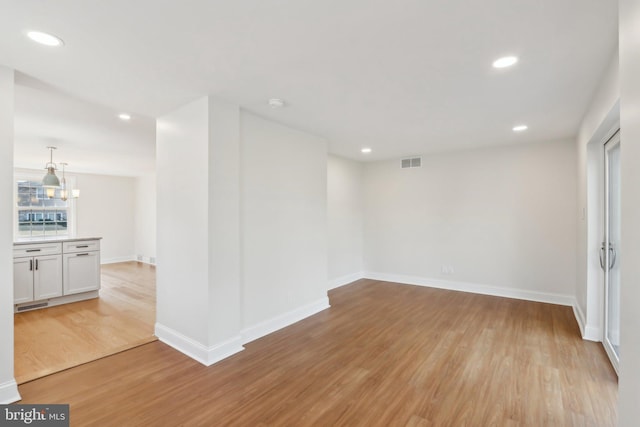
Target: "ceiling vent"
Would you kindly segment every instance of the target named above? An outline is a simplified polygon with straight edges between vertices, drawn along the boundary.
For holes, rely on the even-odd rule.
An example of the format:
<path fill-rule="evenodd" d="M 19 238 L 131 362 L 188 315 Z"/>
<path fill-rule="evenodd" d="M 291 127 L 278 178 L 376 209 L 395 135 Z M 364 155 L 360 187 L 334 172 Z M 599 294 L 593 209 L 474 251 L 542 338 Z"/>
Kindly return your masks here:
<path fill-rule="evenodd" d="M 417 168 L 421 167 L 421 157 L 414 157 L 412 158 L 406 158 L 401 160 L 401 168 Z"/>

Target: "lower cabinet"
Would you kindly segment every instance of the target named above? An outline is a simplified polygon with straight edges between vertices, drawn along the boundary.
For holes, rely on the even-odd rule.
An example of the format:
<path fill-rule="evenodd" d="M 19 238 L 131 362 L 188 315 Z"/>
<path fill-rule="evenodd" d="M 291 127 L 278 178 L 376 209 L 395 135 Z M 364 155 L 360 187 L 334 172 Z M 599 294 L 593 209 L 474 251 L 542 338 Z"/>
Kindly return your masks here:
<path fill-rule="evenodd" d="M 85 299 L 97 296 L 97 292 L 90 292 L 100 290 L 100 252 L 98 238 L 89 240 L 75 240 L 71 242 L 55 242 L 20 244 L 14 245 L 14 303 L 18 312 L 24 309 L 38 308 Z M 36 304 L 27 304 L 32 302 Z"/>
<path fill-rule="evenodd" d="M 66 295 L 96 290 L 100 288 L 100 257 L 98 251 L 91 252 L 64 254 L 63 257 L 64 272 L 63 285 L 64 294 Z"/>
<path fill-rule="evenodd" d="M 16 304 L 33 301 L 34 297 L 34 292 L 33 285 L 34 281 L 33 268 L 33 257 L 27 258 L 14 258 L 14 303 Z"/>
<path fill-rule="evenodd" d="M 63 295 L 62 287 L 59 285 L 62 281 L 63 272 L 62 267 L 62 255 L 39 256 L 34 259 L 34 300 L 38 300 L 56 297 Z"/>
<path fill-rule="evenodd" d="M 14 303 L 20 303 L 62 296 L 63 295 L 62 284 L 62 255 L 49 255 L 45 256 L 22 258 L 14 258 Z"/>

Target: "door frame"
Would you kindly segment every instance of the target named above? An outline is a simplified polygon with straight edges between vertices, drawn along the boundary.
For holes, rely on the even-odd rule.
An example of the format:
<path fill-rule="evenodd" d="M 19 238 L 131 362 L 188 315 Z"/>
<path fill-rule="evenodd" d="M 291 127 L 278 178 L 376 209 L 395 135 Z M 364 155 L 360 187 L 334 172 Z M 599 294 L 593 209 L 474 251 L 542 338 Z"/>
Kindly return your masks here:
<path fill-rule="evenodd" d="M 604 265 L 608 267 L 603 270 L 602 276 L 603 292 L 603 317 L 602 344 L 617 375 L 619 375 L 619 357 L 608 337 L 609 319 L 608 313 L 609 307 L 609 267 L 611 264 L 611 251 L 604 249 Z M 609 221 L 609 171 L 608 152 L 621 144 L 620 133 L 619 129 L 606 140 L 602 146 L 603 152 L 603 183 L 604 183 L 602 204 L 603 208 L 602 239 L 604 248 L 608 248 L 610 244 L 608 227 Z"/>

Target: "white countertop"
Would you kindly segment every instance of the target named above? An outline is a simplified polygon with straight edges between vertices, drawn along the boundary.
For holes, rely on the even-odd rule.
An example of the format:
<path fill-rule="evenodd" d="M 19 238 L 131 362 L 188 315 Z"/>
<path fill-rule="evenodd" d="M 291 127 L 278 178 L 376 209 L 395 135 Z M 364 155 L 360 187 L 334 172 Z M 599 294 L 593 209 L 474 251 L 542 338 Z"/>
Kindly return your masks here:
<path fill-rule="evenodd" d="M 103 237 L 68 237 L 53 236 L 49 237 L 29 238 L 20 239 L 14 240 L 14 245 L 18 245 L 37 244 L 41 243 L 62 242 L 69 242 L 91 240 L 99 240 Z"/>

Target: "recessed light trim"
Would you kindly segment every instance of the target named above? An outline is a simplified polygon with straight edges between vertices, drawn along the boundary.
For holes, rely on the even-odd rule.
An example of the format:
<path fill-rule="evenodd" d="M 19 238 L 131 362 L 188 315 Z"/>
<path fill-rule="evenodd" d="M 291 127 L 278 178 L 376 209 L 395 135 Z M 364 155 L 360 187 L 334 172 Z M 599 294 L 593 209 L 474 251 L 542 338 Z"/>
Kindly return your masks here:
<path fill-rule="evenodd" d="M 47 33 L 39 31 L 28 31 L 26 34 L 31 40 L 40 44 L 52 47 L 56 47 L 64 45 L 64 41 L 60 38 L 54 35 Z"/>
<path fill-rule="evenodd" d="M 126 113 L 120 113 L 117 117 L 124 121 L 128 121 L 131 120 L 131 115 Z"/>
<path fill-rule="evenodd" d="M 511 129 L 515 132 L 522 132 L 528 129 L 528 126 L 526 125 L 518 125 L 516 126 L 515 126 Z"/>
<path fill-rule="evenodd" d="M 285 106 L 285 104 L 284 100 L 277 98 L 271 98 L 273 99 L 269 99 L 268 104 L 270 107 L 275 109 L 277 108 L 281 108 Z"/>
<path fill-rule="evenodd" d="M 366 154 L 368 154 L 372 152 L 372 149 L 368 147 L 365 147 L 361 148 L 361 153 Z"/>
<path fill-rule="evenodd" d="M 494 68 L 498 68 L 498 69 L 511 67 L 517 63 L 519 59 L 515 56 L 506 56 L 496 59 L 492 64 Z"/>

